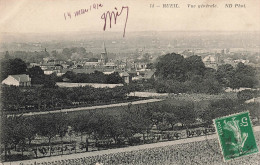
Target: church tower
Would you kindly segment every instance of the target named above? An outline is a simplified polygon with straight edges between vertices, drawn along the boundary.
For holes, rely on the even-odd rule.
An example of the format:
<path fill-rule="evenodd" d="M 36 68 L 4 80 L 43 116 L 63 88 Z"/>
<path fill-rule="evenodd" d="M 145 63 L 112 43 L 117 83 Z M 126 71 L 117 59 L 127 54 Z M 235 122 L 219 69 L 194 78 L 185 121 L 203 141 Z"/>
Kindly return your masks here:
<path fill-rule="evenodd" d="M 100 61 L 104 66 L 108 61 L 108 58 L 105 44 L 103 41 L 103 48 L 104 52 L 101 52 L 101 56 Z"/>

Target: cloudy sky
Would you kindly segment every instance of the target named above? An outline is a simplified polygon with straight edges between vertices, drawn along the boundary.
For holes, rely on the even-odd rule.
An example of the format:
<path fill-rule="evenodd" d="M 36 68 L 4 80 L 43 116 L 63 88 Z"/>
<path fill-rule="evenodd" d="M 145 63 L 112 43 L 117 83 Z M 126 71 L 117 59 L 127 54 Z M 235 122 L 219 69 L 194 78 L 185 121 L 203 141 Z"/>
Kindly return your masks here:
<path fill-rule="evenodd" d="M 126 26 L 126 32 L 129 31 L 260 31 L 260 0 L 162 0 L 102 0 L 98 1 L 88 0 L 6 0 L 0 0 L 0 32 L 19 33 L 48 33 L 80 31 L 103 31 L 104 21 L 101 17 L 104 12 L 116 10 L 119 11 L 124 6 L 129 8 L 128 19 Z M 123 32 L 127 14 L 126 7 L 120 16 L 118 16 L 116 25 L 112 21 L 112 29 L 109 28 L 109 21 L 108 19 L 106 31 L 114 31 Z M 198 5 L 205 4 L 216 4 L 217 8 L 212 9 L 208 8 L 188 8 L 188 4 Z M 225 4 L 245 4 L 247 8 L 225 8 Z M 162 7 L 165 3 L 179 4 L 180 8 L 175 8 L 167 9 Z M 74 13 L 81 9 L 88 9 L 88 12 L 79 16 L 75 17 Z M 96 10 L 93 7 L 97 3 L 103 5 Z M 150 4 L 154 4 L 154 8 L 150 8 Z M 69 12 L 71 15 L 71 20 L 68 16 Z M 92 6 L 91 11 L 89 6 Z M 65 21 L 64 12 L 66 17 Z"/>

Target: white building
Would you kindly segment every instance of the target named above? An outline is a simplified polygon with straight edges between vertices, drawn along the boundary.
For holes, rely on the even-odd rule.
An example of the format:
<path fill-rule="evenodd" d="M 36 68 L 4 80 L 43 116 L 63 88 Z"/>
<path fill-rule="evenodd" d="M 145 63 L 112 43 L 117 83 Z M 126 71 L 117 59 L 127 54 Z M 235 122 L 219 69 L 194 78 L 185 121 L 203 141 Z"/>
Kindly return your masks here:
<path fill-rule="evenodd" d="M 97 66 L 101 63 L 98 62 L 85 62 L 84 66 Z"/>
<path fill-rule="evenodd" d="M 217 69 L 217 61 L 218 61 L 215 56 L 216 55 L 209 55 L 205 57 L 202 59 L 202 60 L 206 67 Z"/>
<path fill-rule="evenodd" d="M 19 74 L 21 75 L 10 75 L 5 79 L 2 81 L 2 84 L 8 85 L 21 86 L 31 86 L 31 77 L 30 79 L 29 75 L 23 74 Z"/>

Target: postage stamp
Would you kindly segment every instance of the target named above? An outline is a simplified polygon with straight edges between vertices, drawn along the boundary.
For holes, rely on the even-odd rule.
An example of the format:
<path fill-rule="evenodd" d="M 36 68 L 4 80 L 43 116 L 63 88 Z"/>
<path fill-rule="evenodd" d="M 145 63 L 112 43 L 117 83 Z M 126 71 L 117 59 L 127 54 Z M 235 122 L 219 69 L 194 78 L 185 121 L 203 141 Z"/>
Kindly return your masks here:
<path fill-rule="evenodd" d="M 243 112 L 241 113 L 240 113 L 228 116 L 215 119 L 214 118 L 214 123 L 216 128 L 223 155 L 225 161 L 235 158 L 255 153 L 259 152 L 258 151 L 258 150 L 253 131 L 249 115 L 249 112 Z"/>

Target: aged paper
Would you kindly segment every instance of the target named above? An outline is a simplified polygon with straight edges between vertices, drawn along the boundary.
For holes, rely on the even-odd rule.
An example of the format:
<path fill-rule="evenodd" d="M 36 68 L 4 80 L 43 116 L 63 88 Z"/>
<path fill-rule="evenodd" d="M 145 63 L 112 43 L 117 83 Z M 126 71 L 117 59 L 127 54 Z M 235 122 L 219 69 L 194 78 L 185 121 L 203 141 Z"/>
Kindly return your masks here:
<path fill-rule="evenodd" d="M 182 164 L 259 164 L 259 153 L 242 157 L 224 162 L 220 146 L 212 120 L 218 117 L 248 111 L 253 124 L 253 132 L 259 149 L 259 111 L 260 39 L 260 0 L 94 0 L 0 0 L 0 42 L 1 82 L 1 155 L 0 164 L 17 164 L 21 165 L 34 164 Z M 167 64 L 167 60 L 172 61 L 171 54 L 177 62 Z M 197 67 L 188 67 L 196 63 Z M 248 90 L 243 96 L 242 90 Z M 238 70 L 239 66 L 245 70 Z"/>

